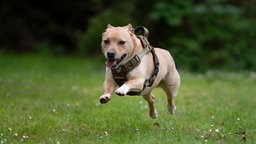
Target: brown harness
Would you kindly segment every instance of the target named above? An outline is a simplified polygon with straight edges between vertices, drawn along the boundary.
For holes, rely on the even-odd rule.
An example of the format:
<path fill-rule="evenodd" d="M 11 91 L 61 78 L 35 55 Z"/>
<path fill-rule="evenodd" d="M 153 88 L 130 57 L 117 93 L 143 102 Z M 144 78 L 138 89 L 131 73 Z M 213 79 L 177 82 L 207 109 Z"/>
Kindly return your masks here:
<path fill-rule="evenodd" d="M 119 86 L 119 87 L 125 83 L 127 80 L 128 82 L 127 75 L 128 73 L 140 64 L 141 60 L 141 59 L 146 53 L 151 52 L 151 53 L 153 57 L 154 66 L 154 70 L 151 75 L 150 78 L 145 80 L 142 91 L 131 91 L 126 94 L 129 95 L 137 95 L 141 93 L 145 88 L 145 87 L 149 87 L 153 85 L 155 79 L 159 71 L 159 61 L 154 49 L 150 44 L 147 39 L 148 37 L 148 30 L 144 27 L 140 26 L 135 29 L 135 35 L 138 31 L 143 30 L 144 32 L 143 36 L 141 35 L 136 35 L 140 40 L 142 44 L 143 47 L 143 51 L 140 53 L 136 55 L 130 60 L 126 63 L 118 66 L 117 68 L 111 69 L 113 77 L 115 81 Z"/>

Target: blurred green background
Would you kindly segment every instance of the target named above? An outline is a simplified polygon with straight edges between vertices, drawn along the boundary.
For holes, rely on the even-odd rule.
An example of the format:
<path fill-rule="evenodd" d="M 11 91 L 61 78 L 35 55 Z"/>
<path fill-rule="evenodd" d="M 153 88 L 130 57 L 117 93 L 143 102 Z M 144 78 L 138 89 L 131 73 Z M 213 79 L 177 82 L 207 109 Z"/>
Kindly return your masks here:
<path fill-rule="evenodd" d="M 102 56 L 100 47 L 101 39 L 101 35 L 107 24 L 111 24 L 115 26 L 131 24 L 135 27 L 141 25 L 147 27 L 150 31 L 149 38 L 151 45 L 165 48 L 171 52 L 179 69 L 197 72 L 203 72 L 208 70 L 217 69 L 232 71 L 256 71 L 256 1 L 254 0 L 153 0 L 125 0 L 121 1 L 109 0 L 46 0 L 42 1 L 26 0 L 21 1 L 15 0 L 1 0 L 0 5 L 0 56 L 7 53 L 26 54 L 26 53 L 52 55 L 57 56 L 68 55 L 78 57 L 95 57 Z"/>

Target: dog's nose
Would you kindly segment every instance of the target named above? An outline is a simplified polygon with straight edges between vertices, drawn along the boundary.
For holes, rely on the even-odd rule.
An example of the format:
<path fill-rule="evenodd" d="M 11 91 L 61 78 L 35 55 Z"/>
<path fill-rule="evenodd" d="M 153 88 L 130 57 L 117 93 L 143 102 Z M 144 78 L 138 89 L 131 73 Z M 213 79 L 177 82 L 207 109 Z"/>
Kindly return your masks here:
<path fill-rule="evenodd" d="M 115 52 L 107 52 L 107 57 L 110 59 L 114 59 L 115 57 Z"/>

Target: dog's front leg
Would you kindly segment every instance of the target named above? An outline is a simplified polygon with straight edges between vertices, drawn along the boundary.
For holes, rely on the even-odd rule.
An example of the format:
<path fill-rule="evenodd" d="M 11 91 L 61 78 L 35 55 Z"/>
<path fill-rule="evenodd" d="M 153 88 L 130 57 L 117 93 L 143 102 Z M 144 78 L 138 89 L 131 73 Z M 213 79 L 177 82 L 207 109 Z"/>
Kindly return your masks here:
<path fill-rule="evenodd" d="M 140 78 L 136 78 L 136 79 L 129 80 L 123 84 L 120 88 L 118 88 L 115 92 L 117 95 L 122 96 L 126 95 L 129 91 L 138 91 L 138 92 L 142 91 L 144 84 L 144 79 Z"/>
<path fill-rule="evenodd" d="M 103 104 L 107 103 L 111 98 L 111 94 L 113 93 L 116 86 L 114 82 L 110 80 L 106 79 L 104 82 L 104 96 L 103 94 L 100 98 L 100 103 Z"/>

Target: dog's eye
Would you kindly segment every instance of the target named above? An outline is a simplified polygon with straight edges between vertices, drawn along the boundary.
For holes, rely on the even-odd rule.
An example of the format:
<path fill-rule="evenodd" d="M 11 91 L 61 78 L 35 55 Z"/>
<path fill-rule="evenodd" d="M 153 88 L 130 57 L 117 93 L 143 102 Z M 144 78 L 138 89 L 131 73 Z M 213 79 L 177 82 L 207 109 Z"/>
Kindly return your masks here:
<path fill-rule="evenodd" d="M 118 42 L 120 45 L 124 45 L 126 41 L 122 41 L 122 40 Z"/>
<path fill-rule="evenodd" d="M 103 40 L 103 41 L 105 44 L 109 44 L 110 42 L 108 39 L 107 40 Z"/>

